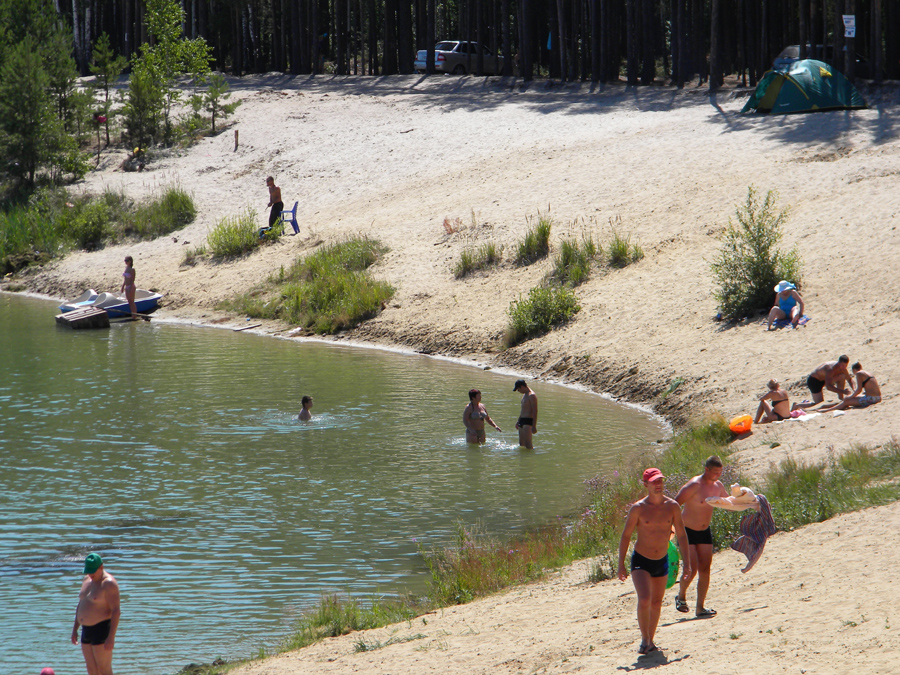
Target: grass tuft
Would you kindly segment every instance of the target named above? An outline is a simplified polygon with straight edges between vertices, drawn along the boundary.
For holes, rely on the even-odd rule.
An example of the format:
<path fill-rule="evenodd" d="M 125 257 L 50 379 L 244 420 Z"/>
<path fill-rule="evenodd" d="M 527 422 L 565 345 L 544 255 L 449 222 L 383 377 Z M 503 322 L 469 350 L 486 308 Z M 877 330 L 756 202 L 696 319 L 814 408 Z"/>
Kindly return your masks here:
<path fill-rule="evenodd" d="M 559 283 L 574 287 L 586 282 L 590 275 L 593 256 L 592 251 L 596 252 L 596 248 L 591 241 L 586 241 L 581 246 L 576 238 L 561 240 L 558 253 L 555 257 L 552 277 Z"/>
<path fill-rule="evenodd" d="M 623 234 L 621 231 L 621 219 L 617 217 L 610 219 L 611 232 L 607 246 L 608 261 L 611 266 L 621 268 L 638 261 L 644 257 L 644 252 L 641 246 L 631 243 L 631 234 Z"/>
<path fill-rule="evenodd" d="M 454 274 L 457 279 L 462 278 L 473 272 L 491 267 L 499 264 L 502 256 L 502 246 L 498 246 L 495 242 L 491 241 L 476 248 L 472 247 L 467 247 L 461 252 L 459 260 L 454 268 Z"/>
<path fill-rule="evenodd" d="M 142 239 L 152 239 L 163 236 L 180 229 L 192 222 L 196 216 L 196 208 L 190 195 L 182 188 L 174 186 L 163 190 L 160 195 L 138 206 L 131 217 L 129 226 L 125 228 L 126 234 L 133 234 Z"/>
<path fill-rule="evenodd" d="M 546 257 L 549 253 L 549 239 L 552 226 L 552 222 L 549 215 L 545 216 L 539 213 L 537 224 L 529 228 L 523 241 L 518 244 L 515 262 L 520 265 L 528 265 L 542 258 Z"/>

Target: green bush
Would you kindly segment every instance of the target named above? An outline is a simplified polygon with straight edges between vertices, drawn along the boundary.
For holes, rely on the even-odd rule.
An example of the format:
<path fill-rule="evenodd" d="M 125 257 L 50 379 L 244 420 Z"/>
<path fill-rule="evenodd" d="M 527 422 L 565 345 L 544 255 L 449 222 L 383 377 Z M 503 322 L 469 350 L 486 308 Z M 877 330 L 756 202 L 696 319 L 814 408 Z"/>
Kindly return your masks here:
<path fill-rule="evenodd" d="M 565 287 L 539 286 L 531 289 L 527 297 L 512 302 L 508 310 L 509 320 L 505 342 L 507 346 L 512 346 L 526 339 L 549 332 L 552 328 L 569 320 L 581 309 L 572 290 Z"/>
<path fill-rule="evenodd" d="M 80 248 L 90 251 L 99 248 L 104 240 L 112 233 L 112 212 L 107 203 L 101 200 L 80 202 L 73 208 L 70 216 L 66 220 L 66 231 L 71 240 Z"/>
<path fill-rule="evenodd" d="M 786 251 L 779 250 L 778 245 L 782 237 L 781 228 L 789 216 L 789 210 L 776 211 L 777 192 L 770 190 L 762 201 L 755 188 L 750 186 L 745 204 L 736 208 L 736 224 L 730 219 L 723 237 L 723 245 L 711 268 L 717 287 L 714 293 L 724 318 L 734 320 L 753 315 L 756 311 L 770 307 L 774 298 L 774 286 L 782 279 L 790 281 L 800 288 L 801 259 L 796 248 Z"/>
<path fill-rule="evenodd" d="M 260 245 L 259 228 L 257 224 L 257 215 L 254 209 L 248 209 L 238 216 L 227 216 L 219 220 L 213 230 L 208 234 L 207 240 L 208 247 L 214 257 L 227 258 L 240 256 L 252 250 Z"/>
<path fill-rule="evenodd" d="M 552 226 L 552 222 L 549 216 L 544 216 L 539 214 L 537 224 L 529 228 L 523 241 L 518 244 L 515 260 L 517 264 L 524 265 L 531 264 L 549 254 L 549 239 Z"/>

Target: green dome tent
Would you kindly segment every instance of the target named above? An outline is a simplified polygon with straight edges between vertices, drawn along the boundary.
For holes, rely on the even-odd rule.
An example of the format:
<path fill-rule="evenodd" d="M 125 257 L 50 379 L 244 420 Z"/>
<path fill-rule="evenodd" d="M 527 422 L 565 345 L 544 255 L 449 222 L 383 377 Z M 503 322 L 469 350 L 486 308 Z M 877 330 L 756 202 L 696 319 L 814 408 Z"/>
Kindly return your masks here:
<path fill-rule="evenodd" d="M 867 108 L 867 104 L 855 88 L 840 72 L 823 62 L 811 59 L 794 62 L 787 71 L 768 71 L 760 81 L 754 93 L 741 112 L 745 113 L 754 109 L 761 113 L 781 114 L 810 112 L 828 110 Z"/>

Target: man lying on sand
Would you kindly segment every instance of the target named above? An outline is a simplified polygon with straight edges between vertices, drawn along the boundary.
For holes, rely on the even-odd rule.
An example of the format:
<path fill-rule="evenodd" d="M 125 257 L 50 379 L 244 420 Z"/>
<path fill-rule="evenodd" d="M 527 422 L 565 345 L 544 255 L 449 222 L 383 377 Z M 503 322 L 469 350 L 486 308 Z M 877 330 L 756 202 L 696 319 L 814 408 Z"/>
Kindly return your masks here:
<path fill-rule="evenodd" d="M 624 562 L 632 533 L 637 530 L 637 538 L 631 560 L 632 577 L 638 599 L 637 617 L 642 638 L 637 653 L 645 654 L 659 650 L 653 640 L 658 624 L 668 578 L 668 550 L 670 533 L 674 525 L 684 565 L 683 572 L 685 577 L 691 575 L 691 559 L 688 553 L 687 539 L 678 504 L 664 494 L 664 476 L 658 468 L 648 468 L 643 473 L 643 481 L 648 495 L 632 505 L 628 513 L 619 548 L 618 567 L 618 578 L 624 582 L 628 575 Z"/>
<path fill-rule="evenodd" d="M 879 403 L 881 400 L 881 391 L 877 381 L 873 375 L 867 371 L 863 370 L 860 363 L 856 362 L 852 366 L 853 375 L 857 378 L 857 386 L 850 396 L 845 398 L 837 404 L 830 406 L 818 409 L 819 412 L 824 412 L 847 409 L 852 407 L 863 408 Z M 864 395 L 859 395 L 864 391 Z"/>
<path fill-rule="evenodd" d="M 812 395 L 812 402 L 805 402 L 794 404 L 793 409 L 807 408 L 823 402 L 824 398 L 823 389 L 827 389 L 836 393 L 841 397 L 850 393 L 848 389 L 838 388 L 837 382 L 843 383 L 843 377 L 848 374 L 849 356 L 841 355 L 837 361 L 823 363 L 817 366 L 807 378 L 807 385 Z"/>

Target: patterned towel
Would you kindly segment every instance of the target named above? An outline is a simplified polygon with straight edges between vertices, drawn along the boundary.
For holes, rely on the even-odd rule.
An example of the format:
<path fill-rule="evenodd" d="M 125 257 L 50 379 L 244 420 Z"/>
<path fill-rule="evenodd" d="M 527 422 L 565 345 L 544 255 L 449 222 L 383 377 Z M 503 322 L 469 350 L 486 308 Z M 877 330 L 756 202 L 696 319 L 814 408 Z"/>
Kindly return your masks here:
<path fill-rule="evenodd" d="M 763 494 L 756 494 L 761 508 L 756 512 L 748 512 L 741 519 L 740 526 L 741 536 L 732 544 L 730 548 L 745 554 L 749 560 L 747 566 L 740 571 L 744 573 L 749 572 L 762 555 L 767 538 L 777 531 L 769 503 Z"/>
<path fill-rule="evenodd" d="M 791 319 L 778 319 L 773 322 L 773 328 L 785 328 L 791 326 Z M 798 320 L 798 325 L 805 325 L 811 320 L 809 316 L 804 315 Z"/>

